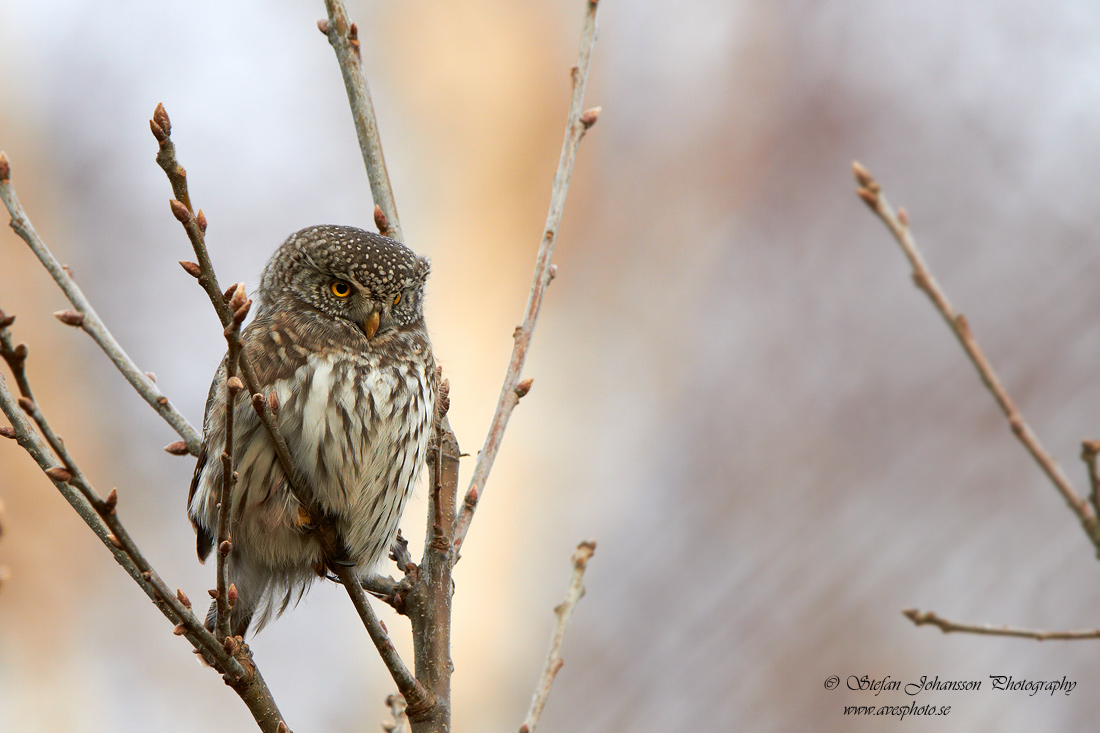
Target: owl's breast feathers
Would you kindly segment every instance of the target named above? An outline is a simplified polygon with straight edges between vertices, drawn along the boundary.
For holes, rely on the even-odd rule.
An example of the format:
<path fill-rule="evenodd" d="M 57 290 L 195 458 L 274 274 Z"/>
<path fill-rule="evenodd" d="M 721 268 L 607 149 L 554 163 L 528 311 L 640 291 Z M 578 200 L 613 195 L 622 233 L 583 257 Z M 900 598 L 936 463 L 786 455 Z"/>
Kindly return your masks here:
<path fill-rule="evenodd" d="M 279 423 L 304 489 L 336 522 L 351 559 L 361 563 L 374 562 L 384 553 L 426 455 L 435 406 L 436 374 L 431 348 L 422 327 L 393 332 L 368 343 L 360 331 L 335 323 L 278 314 L 261 316 L 244 331 L 244 341 L 255 375 L 265 394 L 276 393 Z M 287 543 L 287 533 L 298 533 L 299 507 L 286 487 L 271 441 L 245 395 L 235 408 L 234 450 L 239 479 L 234 493 L 232 534 L 267 548 L 281 562 L 293 564 L 312 560 L 317 549 L 305 540 Z M 197 532 L 200 557 L 205 558 L 213 543 L 216 487 L 221 480 L 221 462 L 214 458 L 224 443 L 225 363 L 213 383 L 206 408 L 205 439 L 189 495 L 189 510 Z"/>

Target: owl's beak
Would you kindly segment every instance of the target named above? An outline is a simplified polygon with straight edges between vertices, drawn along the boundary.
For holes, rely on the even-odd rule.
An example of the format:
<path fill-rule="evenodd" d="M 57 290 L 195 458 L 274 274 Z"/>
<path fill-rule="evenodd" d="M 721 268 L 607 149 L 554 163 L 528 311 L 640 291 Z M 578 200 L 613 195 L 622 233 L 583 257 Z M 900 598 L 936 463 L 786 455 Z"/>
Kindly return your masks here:
<path fill-rule="evenodd" d="M 364 322 L 363 327 L 368 340 L 373 338 L 379 328 L 380 318 L 380 313 L 377 311 L 373 311 Z"/>

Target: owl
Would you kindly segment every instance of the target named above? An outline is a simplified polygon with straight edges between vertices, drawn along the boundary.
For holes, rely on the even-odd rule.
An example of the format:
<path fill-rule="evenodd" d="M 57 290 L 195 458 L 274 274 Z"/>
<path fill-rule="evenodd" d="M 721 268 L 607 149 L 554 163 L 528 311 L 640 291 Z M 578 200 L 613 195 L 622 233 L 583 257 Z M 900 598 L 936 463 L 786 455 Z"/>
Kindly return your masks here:
<path fill-rule="evenodd" d="M 397 530 L 399 519 L 424 463 L 434 415 L 438 376 L 423 314 L 424 287 L 431 266 L 398 241 L 352 227 L 316 225 L 289 236 L 267 263 L 256 296 L 256 318 L 242 331 L 242 341 L 262 394 L 277 397 L 277 422 L 290 450 L 299 489 L 329 518 L 343 544 L 347 562 L 364 574 L 386 553 Z M 231 501 L 229 578 L 239 593 L 230 616 L 231 633 L 243 636 L 252 624 L 257 631 L 303 597 L 324 559 L 309 515 L 291 492 L 271 439 L 245 393 L 240 394 L 234 409 L 234 457 L 239 478 Z M 225 442 L 226 364 L 224 359 L 211 384 L 204 417 L 204 438 L 188 496 L 188 513 L 197 534 L 197 551 L 202 562 L 210 555 L 217 533 L 217 496 L 222 480 L 221 456 Z M 206 623 L 212 627 L 214 607 Z"/>

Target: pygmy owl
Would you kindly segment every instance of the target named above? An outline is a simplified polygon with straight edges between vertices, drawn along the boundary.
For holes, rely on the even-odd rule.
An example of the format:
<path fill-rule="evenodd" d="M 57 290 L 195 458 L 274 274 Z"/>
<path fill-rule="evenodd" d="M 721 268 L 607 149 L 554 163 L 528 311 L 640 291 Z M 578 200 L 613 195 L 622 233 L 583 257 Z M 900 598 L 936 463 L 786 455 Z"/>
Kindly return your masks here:
<path fill-rule="evenodd" d="M 438 377 L 423 315 L 423 294 L 430 263 L 394 240 L 352 227 L 320 226 L 300 230 L 284 242 L 265 267 L 256 297 L 256 318 L 242 331 L 242 340 L 262 393 L 277 395 L 277 422 L 287 442 L 297 476 L 295 483 L 326 516 L 344 545 L 345 560 L 364 574 L 385 554 L 395 534 L 402 511 L 424 461 L 434 413 Z M 257 630 L 303 596 L 325 559 L 311 523 L 317 520 L 293 496 L 269 435 L 244 392 L 234 409 L 234 456 L 239 477 L 231 502 L 229 576 L 238 593 L 230 624 L 233 635 L 243 635 L 254 620 Z M 203 443 L 189 493 L 188 512 L 197 534 L 198 555 L 204 562 L 217 538 L 217 495 L 222 479 L 221 455 L 225 442 L 226 365 L 224 361 L 214 377 L 205 410 Z"/>

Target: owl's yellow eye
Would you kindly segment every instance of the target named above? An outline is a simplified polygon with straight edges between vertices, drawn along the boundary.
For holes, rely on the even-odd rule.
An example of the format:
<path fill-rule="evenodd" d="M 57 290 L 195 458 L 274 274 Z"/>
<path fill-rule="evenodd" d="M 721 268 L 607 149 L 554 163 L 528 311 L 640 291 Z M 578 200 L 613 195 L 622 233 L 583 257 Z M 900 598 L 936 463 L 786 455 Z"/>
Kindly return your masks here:
<path fill-rule="evenodd" d="M 331 292 L 336 296 L 342 298 L 347 297 L 352 292 L 349 283 L 341 280 L 336 280 L 331 285 Z"/>
<path fill-rule="evenodd" d="M 401 295 L 399 293 L 395 298 L 392 304 L 394 306 L 398 305 L 400 303 L 401 299 Z"/>

